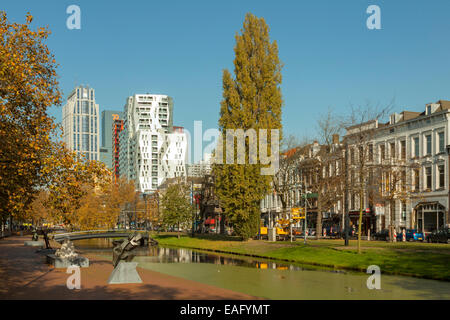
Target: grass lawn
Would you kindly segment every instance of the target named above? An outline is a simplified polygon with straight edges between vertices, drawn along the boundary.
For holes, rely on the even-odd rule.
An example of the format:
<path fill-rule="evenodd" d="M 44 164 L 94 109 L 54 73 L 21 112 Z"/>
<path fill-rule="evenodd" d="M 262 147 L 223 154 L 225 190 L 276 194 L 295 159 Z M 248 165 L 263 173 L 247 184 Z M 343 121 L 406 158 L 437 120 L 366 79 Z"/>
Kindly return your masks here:
<path fill-rule="evenodd" d="M 356 252 L 357 240 L 350 240 L 350 245 L 345 248 L 343 240 L 311 240 L 305 245 L 301 239 L 292 243 L 288 242 L 271 242 L 259 240 L 241 241 L 237 238 L 217 235 L 198 235 L 194 238 L 184 235 L 178 239 L 176 235 L 164 234 L 154 234 L 153 237 L 162 245 L 181 247 L 239 254 L 288 261 L 292 262 L 355 270 L 366 272 L 368 265 L 376 265 L 380 267 L 382 273 L 404 275 L 432 279 L 450 281 L 450 244 L 432 244 L 416 242 L 398 243 L 392 243 L 377 241 L 362 241 L 362 254 Z"/>

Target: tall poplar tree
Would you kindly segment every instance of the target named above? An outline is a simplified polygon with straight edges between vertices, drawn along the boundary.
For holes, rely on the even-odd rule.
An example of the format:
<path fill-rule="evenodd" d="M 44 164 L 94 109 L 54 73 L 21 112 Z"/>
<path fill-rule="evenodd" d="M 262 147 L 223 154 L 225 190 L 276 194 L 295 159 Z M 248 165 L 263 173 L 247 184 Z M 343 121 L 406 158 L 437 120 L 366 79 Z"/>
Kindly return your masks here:
<path fill-rule="evenodd" d="M 241 33 L 236 35 L 234 67 L 234 79 L 228 70 L 223 71 L 223 98 L 221 105 L 219 124 L 224 142 L 227 129 L 254 129 L 259 136 L 258 129 L 267 129 L 270 136 L 270 129 L 279 129 L 281 139 L 281 116 L 282 98 L 280 86 L 282 78 L 281 73 L 282 66 L 278 57 L 278 47 L 276 41 L 271 42 L 269 36 L 269 29 L 263 18 L 259 18 L 249 13 L 247 13 Z M 257 164 L 249 164 L 249 141 L 246 137 L 245 151 L 246 149 L 245 164 L 237 164 L 236 152 L 234 152 L 234 164 L 226 164 L 225 160 L 220 164 L 214 165 L 214 172 L 216 176 L 216 189 L 223 209 L 228 222 L 232 224 L 235 232 L 245 240 L 258 234 L 260 214 L 260 201 L 268 191 L 270 186 L 271 176 L 261 174 L 261 166 L 259 157 L 257 154 Z M 268 151 L 272 142 L 268 136 Z"/>

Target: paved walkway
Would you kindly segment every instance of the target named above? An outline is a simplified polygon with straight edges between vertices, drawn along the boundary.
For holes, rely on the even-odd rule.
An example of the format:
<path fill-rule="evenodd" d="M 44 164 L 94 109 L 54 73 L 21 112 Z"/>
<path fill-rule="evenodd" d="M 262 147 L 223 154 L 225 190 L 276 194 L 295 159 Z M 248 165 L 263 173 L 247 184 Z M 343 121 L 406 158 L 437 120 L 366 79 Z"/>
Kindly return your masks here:
<path fill-rule="evenodd" d="M 209 299 L 258 299 L 251 296 L 181 278 L 163 274 L 149 270 L 137 268 L 139 274 L 143 281 L 142 284 L 107 285 L 107 280 L 113 269 L 111 262 L 95 256 L 87 255 L 90 260 L 90 268 L 81 268 L 81 290 L 69 290 L 66 286 L 67 279 L 70 275 L 66 273 L 66 269 L 56 269 L 45 264 L 45 255 L 35 253 L 36 248 L 24 246 L 24 240 L 30 240 L 30 236 L 26 237 L 13 236 L 0 240 L 0 299 L 144 299 L 196 299 L 200 300 Z"/>

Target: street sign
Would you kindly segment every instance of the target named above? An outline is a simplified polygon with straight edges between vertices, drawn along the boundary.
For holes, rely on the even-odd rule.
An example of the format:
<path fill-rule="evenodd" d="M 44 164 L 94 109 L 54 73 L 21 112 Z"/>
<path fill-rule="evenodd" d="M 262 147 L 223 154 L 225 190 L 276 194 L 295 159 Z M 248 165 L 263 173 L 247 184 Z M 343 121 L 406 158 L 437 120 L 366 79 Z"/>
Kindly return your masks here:
<path fill-rule="evenodd" d="M 318 193 L 307 193 L 306 197 L 307 199 L 316 198 L 318 197 Z M 305 194 L 302 194 L 302 198 L 304 199 L 305 198 Z"/>
<path fill-rule="evenodd" d="M 384 215 L 384 206 L 383 206 L 380 204 L 376 204 L 375 207 L 375 214 L 376 216 L 380 215 Z"/>
<path fill-rule="evenodd" d="M 296 208 L 291 208 L 291 210 L 292 218 L 296 220 L 300 220 L 305 218 L 305 211 L 303 207 L 294 207 Z"/>

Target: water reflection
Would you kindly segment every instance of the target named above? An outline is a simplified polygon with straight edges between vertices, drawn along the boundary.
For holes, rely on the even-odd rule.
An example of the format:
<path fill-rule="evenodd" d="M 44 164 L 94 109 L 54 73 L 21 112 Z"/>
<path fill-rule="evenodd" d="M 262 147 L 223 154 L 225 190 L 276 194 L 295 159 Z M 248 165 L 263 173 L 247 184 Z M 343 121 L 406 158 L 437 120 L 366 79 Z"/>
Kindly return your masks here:
<path fill-rule="evenodd" d="M 310 270 L 314 270 L 314 268 L 284 263 L 269 261 L 264 261 L 261 259 L 254 259 L 245 257 L 239 258 L 182 248 L 158 247 L 150 247 L 138 247 L 135 252 L 137 257 L 146 262 L 155 263 L 205 263 L 219 265 L 240 266 L 252 268 L 263 269 L 289 270 L 293 271 Z M 86 240 L 79 240 L 74 242 L 76 249 L 86 253 L 90 252 L 109 256 L 112 255 L 113 244 L 111 239 L 90 239 Z M 338 272 L 344 272 L 337 270 L 331 270 L 329 271 Z"/>
<path fill-rule="evenodd" d="M 269 299 L 371 299 L 450 299 L 450 283 L 440 281 L 398 276 L 382 275 L 381 290 L 368 290 L 367 285 L 368 274 L 357 272 L 346 272 L 320 267 L 299 265 L 276 261 L 242 256 L 220 254 L 181 248 L 159 247 L 142 247 L 137 249 L 135 260 L 141 268 L 210 285 Z M 79 240 L 74 242 L 75 246 L 78 251 L 95 254 L 99 256 L 112 259 L 112 239 L 91 239 L 89 240 Z"/>
<path fill-rule="evenodd" d="M 148 259 L 147 257 L 146 262 L 165 263 L 207 263 L 219 265 L 241 266 L 262 269 L 295 270 L 305 270 L 301 266 L 289 265 L 273 262 L 263 262 L 250 259 L 242 259 L 195 251 L 188 249 L 160 247 L 149 248 Z"/>

